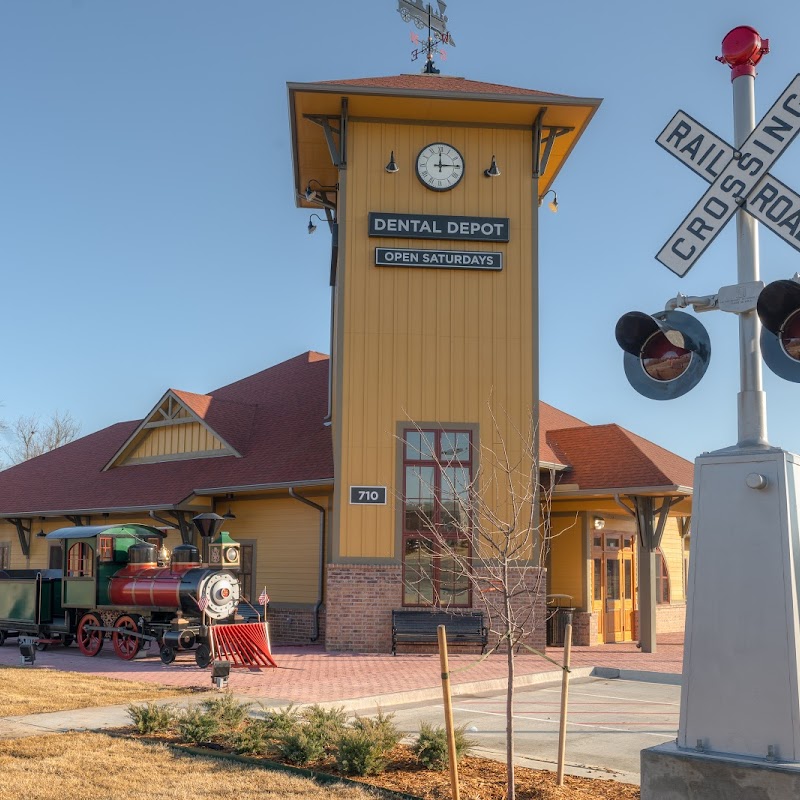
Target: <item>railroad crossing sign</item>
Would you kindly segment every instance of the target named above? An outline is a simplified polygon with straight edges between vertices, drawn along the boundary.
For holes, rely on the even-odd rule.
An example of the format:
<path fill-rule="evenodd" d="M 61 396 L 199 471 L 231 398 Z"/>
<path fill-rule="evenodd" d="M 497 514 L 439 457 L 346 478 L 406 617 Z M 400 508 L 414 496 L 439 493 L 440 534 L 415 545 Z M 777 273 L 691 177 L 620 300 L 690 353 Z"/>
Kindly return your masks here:
<path fill-rule="evenodd" d="M 710 186 L 656 256 L 657 260 L 681 277 L 685 275 L 739 208 L 745 209 L 795 248 L 800 248 L 800 196 L 770 175 L 769 170 L 800 131 L 800 73 L 791 82 L 737 151 L 680 110 L 655 141 L 709 182 Z"/>

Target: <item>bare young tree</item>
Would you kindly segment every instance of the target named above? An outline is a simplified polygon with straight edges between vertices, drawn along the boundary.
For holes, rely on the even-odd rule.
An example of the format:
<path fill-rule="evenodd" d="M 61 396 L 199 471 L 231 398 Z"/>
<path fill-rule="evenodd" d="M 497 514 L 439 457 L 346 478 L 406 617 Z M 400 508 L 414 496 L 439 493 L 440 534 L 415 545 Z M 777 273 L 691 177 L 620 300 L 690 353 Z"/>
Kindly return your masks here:
<path fill-rule="evenodd" d="M 472 608 L 484 608 L 493 645 L 490 652 L 505 650 L 507 671 L 506 716 L 507 800 L 515 800 L 514 755 L 514 695 L 515 657 L 521 647 L 532 650 L 525 642 L 545 625 L 545 570 L 541 567 L 550 538 L 549 519 L 553 478 L 542 482 L 539 473 L 537 426 L 532 416 L 526 431 L 519 431 L 504 418 L 501 425 L 490 402 L 488 408 L 491 425 L 479 445 L 472 445 L 471 463 L 478 464 L 470 479 L 462 466 L 465 444 L 443 429 L 439 448 L 429 441 L 429 433 L 415 425 L 420 461 L 429 463 L 410 476 L 423 500 L 411 504 L 405 499 L 406 529 L 419 531 L 419 540 L 411 539 L 406 554 L 406 590 L 416 594 L 420 604 L 439 606 L 458 614 L 472 591 Z"/>
<path fill-rule="evenodd" d="M 1 449 L 12 466 L 55 449 L 75 439 L 80 431 L 80 426 L 67 411 L 63 413 L 57 411 L 45 422 L 37 415 L 21 416 L 12 422 L 3 424 L 0 429 L 11 442 Z"/>

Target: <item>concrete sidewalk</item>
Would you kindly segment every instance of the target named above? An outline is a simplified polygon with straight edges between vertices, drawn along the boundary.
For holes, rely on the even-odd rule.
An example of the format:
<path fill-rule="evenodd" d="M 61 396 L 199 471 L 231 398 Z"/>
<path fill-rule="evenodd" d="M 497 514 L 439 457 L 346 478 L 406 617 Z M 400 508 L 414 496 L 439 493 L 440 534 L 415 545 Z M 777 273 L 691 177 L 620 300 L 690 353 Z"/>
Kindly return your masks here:
<path fill-rule="evenodd" d="M 318 703 L 330 706 L 343 706 L 349 713 L 441 699 L 439 655 L 403 655 L 327 653 L 321 647 L 275 647 L 274 656 L 279 668 L 257 671 L 233 670 L 228 688 L 240 701 L 256 701 L 267 707 Z M 141 657 L 129 662 L 119 660 L 110 649 L 91 659 L 73 648 L 55 648 L 37 654 L 36 665 L 27 669 L 55 669 L 182 688 L 210 686 L 210 670 L 199 670 L 189 653 L 171 665 L 162 665 L 157 655 Z M 681 634 L 669 634 L 659 638 L 657 654 L 643 654 L 634 643 L 572 648 L 572 679 L 596 675 L 607 677 L 648 677 L 665 682 L 677 682 L 682 668 L 683 643 Z M 89 730 L 128 725 L 127 705 L 122 705 L 0 719 L 0 739 L 69 730 Z M 505 686 L 506 656 L 500 652 L 484 659 L 477 655 L 451 655 L 450 662 L 452 690 L 455 697 L 502 690 Z M 560 681 L 561 648 L 548 648 L 549 661 L 532 653 L 516 657 L 516 685 L 521 687 Z M 0 650 L 0 665 L 20 666 L 18 647 L 8 642 Z M 179 706 L 199 699 L 180 697 Z"/>

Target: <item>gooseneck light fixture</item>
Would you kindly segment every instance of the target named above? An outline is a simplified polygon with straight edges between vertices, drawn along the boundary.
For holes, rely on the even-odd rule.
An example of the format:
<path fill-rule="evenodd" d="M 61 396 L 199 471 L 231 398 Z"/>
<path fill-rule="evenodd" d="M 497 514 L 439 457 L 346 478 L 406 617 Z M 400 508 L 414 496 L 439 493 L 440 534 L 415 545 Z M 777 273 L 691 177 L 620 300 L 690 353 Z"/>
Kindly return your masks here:
<path fill-rule="evenodd" d="M 317 225 L 314 224 L 313 219 L 315 218 L 321 222 L 323 222 L 323 220 L 319 215 L 315 214 L 311 214 L 310 216 L 307 230 L 309 235 L 313 234 L 317 229 Z"/>
<path fill-rule="evenodd" d="M 386 172 L 391 174 L 399 172 L 399 168 L 395 160 L 394 152 L 392 149 L 390 156 L 390 161 L 386 164 L 385 169 Z"/>
<path fill-rule="evenodd" d="M 553 193 L 553 200 L 548 203 L 548 207 L 553 213 L 557 213 L 558 209 L 558 199 L 557 194 L 554 189 L 550 189 L 540 198 L 539 203 L 540 208 L 548 194 Z"/>
<path fill-rule="evenodd" d="M 484 170 L 484 175 L 489 178 L 494 178 L 500 176 L 501 172 L 498 167 L 496 161 L 495 155 L 493 153 L 492 157 L 490 167 Z"/>
<path fill-rule="evenodd" d="M 603 530 L 605 526 L 605 519 L 601 516 L 598 515 L 593 517 L 593 526 L 595 530 Z"/>

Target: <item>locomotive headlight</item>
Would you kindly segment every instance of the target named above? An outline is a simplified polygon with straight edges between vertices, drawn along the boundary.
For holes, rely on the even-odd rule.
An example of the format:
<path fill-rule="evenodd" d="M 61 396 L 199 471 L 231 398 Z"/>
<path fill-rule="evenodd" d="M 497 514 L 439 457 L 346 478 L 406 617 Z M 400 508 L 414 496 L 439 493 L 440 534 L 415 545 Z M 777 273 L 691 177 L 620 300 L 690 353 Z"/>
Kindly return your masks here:
<path fill-rule="evenodd" d="M 240 598 L 239 583 L 235 576 L 225 572 L 213 571 L 203 580 L 198 588 L 199 596 L 205 596 L 209 601 L 204 612 L 213 619 L 224 619 L 233 613 Z"/>

